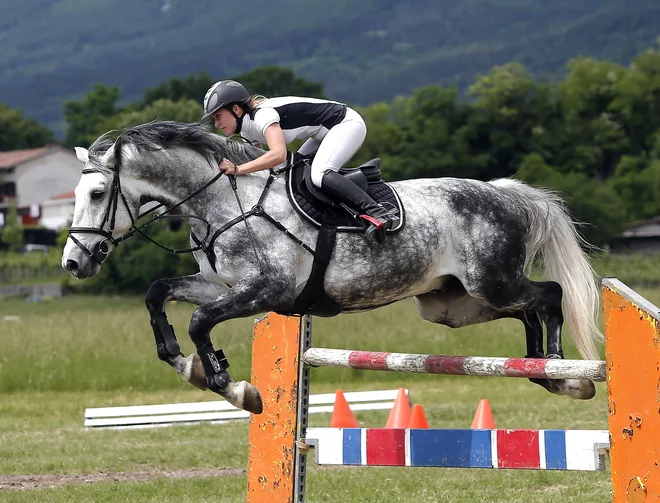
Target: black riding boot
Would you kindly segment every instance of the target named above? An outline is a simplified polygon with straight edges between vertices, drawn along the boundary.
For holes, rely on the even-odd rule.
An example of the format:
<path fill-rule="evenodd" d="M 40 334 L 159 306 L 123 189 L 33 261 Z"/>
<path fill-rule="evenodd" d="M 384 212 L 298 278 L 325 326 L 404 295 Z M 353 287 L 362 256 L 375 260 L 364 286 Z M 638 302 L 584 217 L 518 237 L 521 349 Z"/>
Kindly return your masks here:
<path fill-rule="evenodd" d="M 360 217 L 369 224 L 364 234 L 368 240 L 375 240 L 379 243 L 383 243 L 386 235 L 386 231 L 391 228 L 396 218 L 390 211 L 377 203 L 355 183 L 336 172 L 329 170 L 323 175 L 321 188 L 332 197 L 354 209 L 360 212 Z"/>

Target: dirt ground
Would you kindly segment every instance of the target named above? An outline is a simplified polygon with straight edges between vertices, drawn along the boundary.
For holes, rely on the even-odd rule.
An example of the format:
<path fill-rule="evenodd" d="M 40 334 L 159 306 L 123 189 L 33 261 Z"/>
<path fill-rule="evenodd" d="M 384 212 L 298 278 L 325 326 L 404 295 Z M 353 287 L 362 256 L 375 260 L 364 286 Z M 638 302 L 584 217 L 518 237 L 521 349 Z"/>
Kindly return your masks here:
<path fill-rule="evenodd" d="M 162 471 L 146 471 L 97 473 L 83 474 L 72 474 L 60 475 L 56 474 L 34 475 L 4 475 L 0 474 L 0 490 L 53 488 L 73 484 L 90 484 L 102 482 L 139 482 L 148 481 L 160 478 L 175 479 L 197 478 L 240 475 L 247 472 L 241 469 L 219 468 L 217 469 L 193 469 Z"/>

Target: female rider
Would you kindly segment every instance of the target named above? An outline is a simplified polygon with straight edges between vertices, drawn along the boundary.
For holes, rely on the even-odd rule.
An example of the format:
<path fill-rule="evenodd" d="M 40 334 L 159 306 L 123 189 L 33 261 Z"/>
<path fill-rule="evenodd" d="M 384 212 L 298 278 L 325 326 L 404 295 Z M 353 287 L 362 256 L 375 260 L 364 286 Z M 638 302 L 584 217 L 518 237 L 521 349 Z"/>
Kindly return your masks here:
<path fill-rule="evenodd" d="M 255 146 L 268 145 L 268 151 L 255 160 L 238 165 L 224 158 L 219 167 L 228 174 L 241 175 L 276 167 L 287 160 L 287 145 L 297 139 L 307 140 L 298 151 L 302 156 L 316 152 L 311 168 L 312 183 L 333 197 L 360 212 L 360 217 L 368 223 L 365 233 L 368 240 L 384 241 L 386 230 L 392 226 L 395 217 L 389 210 L 378 204 L 357 185 L 338 173 L 360 148 L 366 136 L 366 126 L 362 117 L 354 110 L 342 103 L 314 98 L 292 97 L 265 98 L 261 96 L 251 96 L 242 84 L 231 80 L 222 80 L 214 84 L 205 95 L 203 120 L 211 117 L 216 128 L 221 129 L 226 135 L 239 134 Z"/>

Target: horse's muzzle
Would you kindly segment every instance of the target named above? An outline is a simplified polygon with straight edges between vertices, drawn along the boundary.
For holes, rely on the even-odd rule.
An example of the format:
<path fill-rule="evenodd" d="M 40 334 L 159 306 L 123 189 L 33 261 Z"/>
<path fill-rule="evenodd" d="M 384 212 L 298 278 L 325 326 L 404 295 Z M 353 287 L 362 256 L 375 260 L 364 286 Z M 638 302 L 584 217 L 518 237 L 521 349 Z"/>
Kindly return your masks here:
<path fill-rule="evenodd" d="M 68 259 L 63 268 L 69 272 L 74 273 L 78 271 L 79 267 L 79 266 L 78 262 L 74 260 Z"/>

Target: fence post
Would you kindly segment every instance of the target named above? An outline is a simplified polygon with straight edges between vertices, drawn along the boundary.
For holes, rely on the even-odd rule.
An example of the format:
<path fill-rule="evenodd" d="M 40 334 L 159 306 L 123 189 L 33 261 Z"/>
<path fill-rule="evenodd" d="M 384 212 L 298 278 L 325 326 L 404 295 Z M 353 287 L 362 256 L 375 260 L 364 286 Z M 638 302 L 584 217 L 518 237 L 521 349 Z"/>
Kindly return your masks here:
<path fill-rule="evenodd" d="M 602 288 L 607 370 L 608 402 L 613 503 L 638 503 L 656 501 L 660 498 L 660 384 L 660 309 L 616 279 L 604 278 Z"/>
<path fill-rule="evenodd" d="M 296 439 L 304 437 L 307 424 L 307 408 L 309 397 L 309 369 L 301 364 L 302 353 L 311 345 L 311 317 L 285 316 L 270 313 L 255 323 L 253 336 L 252 375 L 251 381 L 261 392 L 264 409 L 262 414 L 251 415 L 249 429 L 249 446 L 247 488 L 247 503 L 297 503 L 303 501 L 306 469 L 305 461 L 306 457 L 300 446 L 296 444 Z"/>

